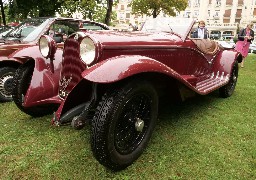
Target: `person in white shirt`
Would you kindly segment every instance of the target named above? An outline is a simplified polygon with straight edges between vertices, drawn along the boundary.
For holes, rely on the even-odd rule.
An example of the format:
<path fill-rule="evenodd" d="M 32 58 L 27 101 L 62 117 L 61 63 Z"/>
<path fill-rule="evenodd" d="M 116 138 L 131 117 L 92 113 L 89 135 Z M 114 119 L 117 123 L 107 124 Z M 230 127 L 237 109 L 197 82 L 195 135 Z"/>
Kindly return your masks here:
<path fill-rule="evenodd" d="M 205 22 L 202 20 L 200 21 L 199 22 L 198 28 L 193 32 L 193 33 L 192 37 L 194 38 L 207 39 L 208 37 L 208 31 L 205 26 Z"/>

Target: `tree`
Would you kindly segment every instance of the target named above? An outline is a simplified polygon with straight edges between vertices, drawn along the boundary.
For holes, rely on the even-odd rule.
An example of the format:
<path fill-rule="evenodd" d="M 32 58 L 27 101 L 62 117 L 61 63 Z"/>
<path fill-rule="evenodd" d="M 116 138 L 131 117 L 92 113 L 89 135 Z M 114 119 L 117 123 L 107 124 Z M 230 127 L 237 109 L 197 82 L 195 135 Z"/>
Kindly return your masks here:
<path fill-rule="evenodd" d="M 112 10 L 113 4 L 113 0 L 107 0 L 107 9 L 105 18 L 105 22 L 104 23 L 108 25 L 110 24 Z"/>
<path fill-rule="evenodd" d="M 187 0 L 154 0 L 156 1 L 148 0 L 133 0 L 131 4 L 132 8 L 132 13 L 135 14 L 151 16 L 153 16 L 153 18 L 156 18 L 159 14 L 161 12 L 165 13 L 165 14 L 170 16 L 174 16 L 177 14 L 174 12 L 178 11 L 179 12 L 183 10 L 187 7 Z"/>
<path fill-rule="evenodd" d="M 50 0 L 9 0 L 9 17 L 16 20 L 20 21 L 28 17 L 28 16 L 33 17 L 39 17 L 54 16 L 57 11 L 61 16 L 66 17 L 71 17 L 73 13 L 77 12 L 81 12 L 84 19 L 88 19 L 103 22 L 109 25 L 111 20 L 116 16 L 112 11 L 112 7 L 119 1 L 115 0 L 54 0 L 56 1 Z"/>
<path fill-rule="evenodd" d="M 103 13 L 105 17 L 105 12 L 104 1 L 86 0 L 79 0 L 81 1 L 73 0 L 64 0 L 64 2 L 62 5 L 61 15 L 67 17 L 67 16 L 70 17 L 73 13 L 78 12 L 82 13 L 84 19 L 86 19 L 95 20 L 95 14 L 102 16 Z M 105 21 L 100 21 L 103 22 Z M 96 19 L 98 19 L 97 17 Z M 101 17 L 100 19 L 102 19 Z"/>
<path fill-rule="evenodd" d="M 10 17 L 17 20 L 21 20 L 27 18 L 28 16 L 33 17 L 40 17 L 55 16 L 55 12 L 59 11 L 60 8 L 62 3 L 63 3 L 63 0 L 55 0 L 57 1 L 49 0 L 9 0 L 9 13 Z"/>
<path fill-rule="evenodd" d="M 55 13 L 60 10 L 62 3 L 63 5 L 63 1 L 61 0 L 33 0 L 37 5 L 34 9 L 34 11 L 39 11 L 39 17 L 55 16 Z"/>
<path fill-rule="evenodd" d="M 6 26 L 6 20 L 4 10 L 3 1 L 1 0 L 0 3 L 1 9 L 1 13 L 4 26 L 5 24 Z"/>

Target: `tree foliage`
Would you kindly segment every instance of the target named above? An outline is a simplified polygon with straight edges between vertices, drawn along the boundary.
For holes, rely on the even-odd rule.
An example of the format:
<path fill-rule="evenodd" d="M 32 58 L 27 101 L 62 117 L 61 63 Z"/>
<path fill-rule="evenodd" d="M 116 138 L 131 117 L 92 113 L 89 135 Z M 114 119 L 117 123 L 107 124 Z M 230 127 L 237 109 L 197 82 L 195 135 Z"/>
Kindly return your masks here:
<path fill-rule="evenodd" d="M 116 14 L 112 12 L 112 8 L 119 0 L 9 0 L 9 16 L 11 20 L 15 20 L 20 21 L 28 17 L 43 17 L 54 16 L 57 11 L 61 16 L 66 17 L 72 17 L 72 14 L 78 12 L 82 13 L 84 19 L 88 19 L 96 21 L 103 22 L 109 25 L 112 19 L 116 18 Z"/>
<path fill-rule="evenodd" d="M 93 0 L 64 0 L 62 4 L 62 7 L 59 12 L 61 15 L 62 16 L 67 17 L 71 17 L 73 13 L 80 12 L 84 17 L 84 19 L 88 18 L 91 19 L 90 16 L 90 15 L 93 10 L 97 5 L 97 1 Z"/>
<path fill-rule="evenodd" d="M 62 3 L 63 3 L 63 0 L 54 0 L 56 1 L 50 0 L 10 0 L 9 3 L 9 16 L 14 19 L 21 20 L 27 18 L 28 16 L 33 17 L 43 17 L 54 16 L 55 14 L 55 12 L 59 11 L 60 8 Z"/>
<path fill-rule="evenodd" d="M 187 7 L 187 0 L 153 0 L 155 1 L 149 0 L 133 0 L 131 4 L 132 8 L 132 13 L 135 14 L 151 16 L 153 16 L 155 19 L 160 12 L 162 12 L 167 15 L 171 16 L 175 16 L 177 14 L 174 12 L 178 11 L 179 12 L 183 10 Z"/>
<path fill-rule="evenodd" d="M 112 11 L 112 6 L 116 4 L 119 1 L 115 0 L 79 0 L 81 1 L 75 0 L 64 0 L 61 10 L 59 11 L 62 17 L 71 17 L 72 14 L 76 12 L 78 12 L 82 13 L 84 19 L 89 19 L 94 21 L 103 22 L 107 24 L 109 24 L 111 19 L 115 19 L 117 17 L 116 16 Z M 110 3 L 110 6 L 108 6 L 108 2 L 111 1 L 114 3 Z M 106 19 L 108 20 L 110 21 L 106 21 Z M 111 12 L 110 10 L 111 8 Z"/>

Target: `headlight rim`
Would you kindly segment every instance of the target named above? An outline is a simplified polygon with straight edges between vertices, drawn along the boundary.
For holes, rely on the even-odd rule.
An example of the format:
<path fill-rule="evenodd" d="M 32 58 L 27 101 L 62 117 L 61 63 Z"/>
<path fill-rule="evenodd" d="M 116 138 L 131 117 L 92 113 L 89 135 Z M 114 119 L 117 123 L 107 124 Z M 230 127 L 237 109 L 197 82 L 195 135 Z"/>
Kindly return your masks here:
<path fill-rule="evenodd" d="M 79 51 L 80 58 L 84 64 L 85 63 L 87 66 L 91 66 L 98 58 L 99 57 L 98 52 L 98 44 L 95 39 L 87 35 L 83 36 L 82 37 L 80 40 Z M 92 43 L 94 46 L 94 57 L 93 59 L 88 61 L 84 60 L 84 58 L 81 52 L 81 45 L 82 43 L 85 39 L 89 39 Z"/>
<path fill-rule="evenodd" d="M 47 35 L 42 35 L 39 40 L 39 50 L 42 56 L 48 59 L 49 58 L 54 59 L 54 56 L 56 52 L 57 48 L 57 47 L 56 43 L 54 39 Z M 43 40 L 46 41 L 44 45 L 47 43 L 48 52 L 47 53 L 43 52 L 45 47 L 42 47 L 42 43 L 41 43 Z"/>

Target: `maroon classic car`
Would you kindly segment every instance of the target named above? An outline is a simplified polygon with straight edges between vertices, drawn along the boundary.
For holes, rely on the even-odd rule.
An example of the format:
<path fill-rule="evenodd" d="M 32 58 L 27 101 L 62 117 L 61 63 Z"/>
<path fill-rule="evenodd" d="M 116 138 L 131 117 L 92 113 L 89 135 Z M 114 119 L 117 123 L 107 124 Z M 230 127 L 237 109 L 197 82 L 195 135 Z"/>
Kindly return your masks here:
<path fill-rule="evenodd" d="M 23 111 L 54 102 L 61 103 L 53 118 L 53 123 L 59 125 L 71 121 L 72 126 L 78 129 L 82 127 L 90 120 L 91 130 L 91 145 L 94 156 L 102 165 L 114 170 L 121 170 L 132 164 L 142 153 L 150 138 L 156 123 L 158 112 L 158 104 L 160 95 L 168 94 L 185 99 L 188 92 L 205 95 L 215 90 L 219 89 L 220 96 L 225 98 L 231 96 L 235 88 L 238 75 L 238 64 L 242 59 L 241 55 L 233 49 L 220 46 L 217 42 L 206 39 L 195 39 L 188 37 L 195 21 L 191 19 L 165 18 L 156 18 L 147 20 L 140 31 L 127 33 L 111 31 L 79 32 L 72 34 L 65 42 L 63 53 L 62 66 L 60 71 L 61 77 L 58 83 L 53 79 L 54 74 L 49 65 L 55 63 L 55 53 L 56 49 L 54 40 L 48 36 L 42 36 L 40 40 L 40 49 L 43 56 L 47 58 L 47 62 L 38 63 L 34 71 L 28 73 L 29 77 L 33 74 L 31 82 L 20 72 L 21 78 L 16 85 L 20 87 L 17 96 L 22 96 Z M 57 93 L 55 97 L 43 99 L 43 97 Z M 48 71 L 44 68 L 48 64 Z"/>
<path fill-rule="evenodd" d="M 79 30 L 79 26 L 86 29 L 88 28 L 99 29 L 108 29 L 108 27 L 103 24 L 71 18 L 32 18 L 26 20 L 20 24 L 12 30 L 0 38 L 0 94 L 0 102 L 11 101 L 12 99 L 11 93 L 13 76 L 16 69 L 22 64 L 28 60 L 28 58 L 12 58 L 13 54 L 14 54 L 18 51 L 27 47 L 31 47 L 27 55 L 34 54 L 40 54 L 38 47 L 34 49 L 33 47 L 38 45 L 38 41 L 42 34 L 50 34 L 56 41 L 59 48 L 63 48 L 63 42 L 67 36 Z M 57 51 L 60 52 L 60 58 L 63 51 Z"/>

